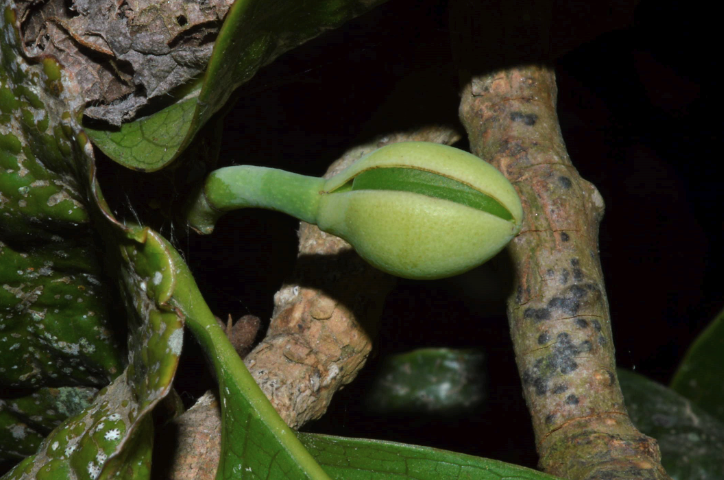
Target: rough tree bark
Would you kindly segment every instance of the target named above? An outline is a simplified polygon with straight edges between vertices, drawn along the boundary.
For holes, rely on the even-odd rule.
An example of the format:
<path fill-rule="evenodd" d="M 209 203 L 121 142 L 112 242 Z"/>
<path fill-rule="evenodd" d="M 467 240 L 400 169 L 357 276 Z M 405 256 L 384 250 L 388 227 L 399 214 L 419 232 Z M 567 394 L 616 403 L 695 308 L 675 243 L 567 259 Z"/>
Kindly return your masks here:
<path fill-rule="evenodd" d="M 610 317 L 598 252 L 598 227 L 604 212 L 603 199 L 593 185 L 581 178 L 568 157 L 558 124 L 556 112 L 556 88 L 554 70 L 544 64 L 553 57 L 553 22 L 549 3 L 523 1 L 502 7 L 499 2 L 479 2 L 477 10 L 462 6 L 454 13 L 452 30 L 457 37 L 456 45 L 464 80 L 460 116 L 467 131 L 473 153 L 494 164 L 513 183 L 520 194 L 526 216 L 522 233 L 507 247 L 517 274 L 508 303 L 508 316 L 519 370 L 536 437 L 541 469 L 567 479 L 666 479 L 656 442 L 637 431 L 627 415 L 616 374 Z"/>

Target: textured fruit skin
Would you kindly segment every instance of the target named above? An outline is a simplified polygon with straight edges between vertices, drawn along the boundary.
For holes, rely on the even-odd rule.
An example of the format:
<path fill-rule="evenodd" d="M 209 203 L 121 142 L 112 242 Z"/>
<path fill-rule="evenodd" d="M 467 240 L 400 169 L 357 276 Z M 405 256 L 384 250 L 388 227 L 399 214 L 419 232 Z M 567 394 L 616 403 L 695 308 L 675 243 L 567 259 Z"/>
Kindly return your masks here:
<path fill-rule="evenodd" d="M 493 167 L 471 154 L 444 145 L 417 142 L 395 144 L 379 149 L 325 183 L 325 194 L 320 201 L 317 224 L 323 230 L 341 237 L 350 242 L 363 258 L 377 268 L 393 275 L 413 279 L 436 279 L 460 274 L 485 262 L 502 250 L 519 231 L 522 220 L 522 206 L 515 190 L 505 177 Z M 334 192 L 368 168 L 401 167 L 419 168 L 453 178 L 497 199 L 512 214 L 514 221 L 510 222 L 488 213 L 461 204 L 409 192 L 370 190 Z"/>

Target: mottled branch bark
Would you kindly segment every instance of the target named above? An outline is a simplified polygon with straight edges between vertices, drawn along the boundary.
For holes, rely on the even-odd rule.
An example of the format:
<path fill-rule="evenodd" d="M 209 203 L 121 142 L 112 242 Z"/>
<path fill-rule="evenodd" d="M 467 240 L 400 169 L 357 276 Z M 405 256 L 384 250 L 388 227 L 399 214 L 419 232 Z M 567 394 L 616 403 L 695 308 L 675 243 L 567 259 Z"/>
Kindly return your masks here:
<path fill-rule="evenodd" d="M 454 3 L 451 30 L 463 80 L 460 116 L 469 136 L 472 152 L 498 167 L 518 189 L 526 216 L 522 232 L 507 248 L 515 269 L 514 288 L 508 300 L 508 318 L 525 397 L 533 422 L 542 470 L 567 479 L 666 479 L 656 441 L 638 432 L 627 415 L 616 374 L 610 316 L 598 252 L 598 227 L 604 212 L 603 200 L 594 186 L 581 178 L 568 157 L 556 116 L 556 86 L 552 58 L 594 35 L 626 24 L 627 15 L 603 15 L 575 8 L 574 2 L 527 0 L 512 2 L 485 0 L 473 3 Z M 586 25 L 588 30 L 570 38 L 564 25 Z M 626 12 L 625 3 L 603 2 L 604 10 Z"/>
<path fill-rule="evenodd" d="M 463 78 L 460 117 L 467 130 L 473 152 L 499 168 L 519 191 L 526 216 L 521 234 L 507 247 L 516 274 L 508 305 L 509 323 L 525 397 L 533 422 L 542 470 L 569 479 L 666 479 L 656 442 L 637 431 L 627 415 L 616 374 L 610 317 L 598 252 L 598 228 L 604 212 L 604 201 L 594 186 L 580 177 L 567 154 L 556 114 L 556 83 L 551 60 L 561 52 L 559 39 L 569 48 L 593 35 L 620 26 L 613 16 L 596 16 L 585 10 L 576 10 L 573 2 L 531 1 L 505 2 L 485 0 L 473 3 L 454 3 L 451 29 Z M 591 27 L 579 39 L 567 37 L 559 26 L 583 24 Z"/>
<path fill-rule="evenodd" d="M 568 479 L 655 479 L 668 478 L 662 468 L 657 443 L 637 431 L 628 417 L 616 376 L 610 317 L 598 252 L 598 227 L 604 211 L 603 200 L 594 186 L 580 177 L 568 157 L 557 121 L 555 76 L 551 68 L 540 66 L 524 66 L 473 77 L 464 88 L 460 114 L 469 135 L 473 152 L 491 162 L 509 178 L 520 194 L 526 216 L 522 233 L 508 246 L 516 271 L 515 288 L 508 301 L 509 322 L 525 397 L 532 417 L 542 470 Z"/>

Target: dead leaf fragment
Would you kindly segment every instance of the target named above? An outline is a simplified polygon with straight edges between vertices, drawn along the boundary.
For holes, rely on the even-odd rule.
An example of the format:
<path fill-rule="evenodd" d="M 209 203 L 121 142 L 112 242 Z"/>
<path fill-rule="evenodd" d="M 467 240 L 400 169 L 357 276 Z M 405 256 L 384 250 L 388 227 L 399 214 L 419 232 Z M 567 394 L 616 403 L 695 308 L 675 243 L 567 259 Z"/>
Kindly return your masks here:
<path fill-rule="evenodd" d="M 212 52 L 214 42 L 232 0 L 37 0 L 18 0 L 17 6 L 26 53 L 31 56 L 53 56 L 73 75 L 81 88 L 86 106 L 85 115 L 117 126 L 134 118 L 150 101 L 172 93 L 174 89 L 190 82 L 204 71 Z"/>

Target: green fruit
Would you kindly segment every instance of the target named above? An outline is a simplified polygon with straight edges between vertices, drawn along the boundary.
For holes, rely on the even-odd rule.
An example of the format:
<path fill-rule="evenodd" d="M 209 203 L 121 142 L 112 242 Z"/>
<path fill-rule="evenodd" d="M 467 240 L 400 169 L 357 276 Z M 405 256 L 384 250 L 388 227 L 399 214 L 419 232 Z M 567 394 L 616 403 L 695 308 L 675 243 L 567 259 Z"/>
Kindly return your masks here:
<path fill-rule="evenodd" d="M 407 142 L 383 147 L 362 158 L 346 170 L 327 180 L 259 167 L 229 167 L 212 172 L 199 196 L 195 199 L 189 215 L 190 225 L 204 233 L 210 233 L 215 222 L 225 211 L 254 206 L 282 211 L 308 222 L 317 224 L 321 229 L 347 240 L 365 260 L 387 273 L 411 279 L 434 279 L 456 275 L 482 264 L 501 250 L 520 231 L 523 215 L 521 203 L 514 188 L 500 172 L 474 155 L 444 145 L 421 142 Z"/>
<path fill-rule="evenodd" d="M 501 250 L 519 232 L 522 219 L 522 208 L 516 192 L 504 176 L 493 167 L 473 155 L 451 147 L 432 143 L 410 142 L 386 146 L 363 158 L 345 171 L 327 181 L 324 188 L 331 193 L 322 197 L 316 222 L 321 229 L 339 236 L 350 242 L 364 259 L 379 269 L 398 276 L 416 279 L 432 279 L 456 275 L 482 264 Z M 334 191 L 351 181 L 353 188 Z"/>

